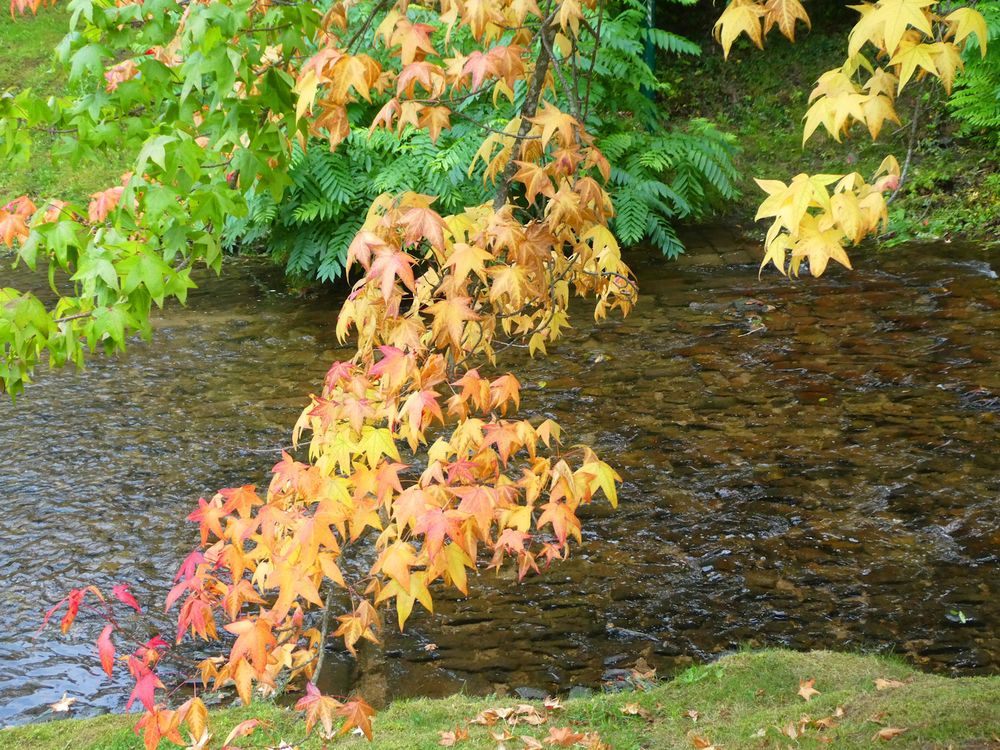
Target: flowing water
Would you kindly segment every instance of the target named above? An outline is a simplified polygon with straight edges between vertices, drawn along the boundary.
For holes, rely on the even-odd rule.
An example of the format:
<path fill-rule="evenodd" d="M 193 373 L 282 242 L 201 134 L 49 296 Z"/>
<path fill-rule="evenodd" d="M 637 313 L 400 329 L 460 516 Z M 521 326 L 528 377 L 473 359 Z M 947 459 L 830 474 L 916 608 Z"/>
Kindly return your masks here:
<path fill-rule="evenodd" d="M 998 556 L 1000 552 L 1000 289 L 986 249 L 942 245 L 899 248 L 881 257 L 859 256 L 861 270 L 793 284 L 772 275 L 758 282 L 754 266 L 679 267 L 645 255 L 635 259 L 643 296 L 631 318 L 594 325 L 581 305 L 575 330 L 544 360 L 506 359 L 522 380 L 525 414 L 556 417 L 573 441 L 591 443 L 625 478 L 618 512 L 596 503 L 585 518 L 585 543 L 570 560 L 520 585 L 508 575 L 481 575 L 468 598 L 440 597 L 436 615 L 416 614 L 403 635 L 387 631 L 384 651 L 370 650 L 360 663 L 331 654 L 324 686 L 341 694 L 355 686 L 374 702 L 400 696 L 537 688 L 551 693 L 600 684 L 609 669 L 629 665 L 642 655 L 663 674 L 745 645 L 895 651 L 928 669 L 956 675 L 1000 671 Z M 64 637 L 54 628 L 33 640 L 43 612 L 74 585 L 128 583 L 145 602 L 161 602 L 177 564 L 197 542 L 196 528 L 182 520 L 198 496 L 225 486 L 265 482 L 299 410 L 339 351 L 333 333 L 336 299 L 301 300 L 281 292 L 272 270 L 234 261 L 222 281 L 206 278 L 186 309 L 174 307 L 159 316 L 151 343 L 134 342 L 125 356 L 92 359 L 85 373 L 45 373 L 16 404 L 0 406 L 0 725 L 48 717 L 46 706 L 68 691 L 83 713 L 122 709 L 128 685 L 104 678 L 92 644 L 101 623 L 87 619 Z M 171 633 L 171 617 L 154 609 L 150 629 Z M 5 284 L 25 284 L 25 278 L 5 271 Z"/>

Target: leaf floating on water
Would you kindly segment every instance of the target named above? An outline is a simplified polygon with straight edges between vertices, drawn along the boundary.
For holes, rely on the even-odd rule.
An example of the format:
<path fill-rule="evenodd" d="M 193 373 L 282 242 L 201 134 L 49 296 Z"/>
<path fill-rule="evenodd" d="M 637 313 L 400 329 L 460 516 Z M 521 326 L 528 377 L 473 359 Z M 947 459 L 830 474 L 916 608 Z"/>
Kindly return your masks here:
<path fill-rule="evenodd" d="M 73 704 L 77 701 L 77 697 L 68 697 L 68 695 L 65 691 L 62 697 L 59 701 L 49 705 L 49 708 L 54 712 L 58 713 L 63 712 L 69 712 Z"/>

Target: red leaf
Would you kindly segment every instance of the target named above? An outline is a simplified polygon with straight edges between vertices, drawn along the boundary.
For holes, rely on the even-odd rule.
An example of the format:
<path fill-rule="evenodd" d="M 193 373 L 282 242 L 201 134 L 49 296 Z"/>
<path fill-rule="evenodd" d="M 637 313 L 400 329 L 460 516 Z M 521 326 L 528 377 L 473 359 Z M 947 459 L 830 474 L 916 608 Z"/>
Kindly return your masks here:
<path fill-rule="evenodd" d="M 111 639 L 111 634 L 114 630 L 114 624 L 108 623 L 103 629 L 97 641 L 98 651 L 102 667 L 109 677 L 111 677 L 113 669 L 115 653 L 115 648 Z"/>
<path fill-rule="evenodd" d="M 112 588 L 112 595 L 121 602 L 132 608 L 137 612 L 141 613 L 141 609 L 137 601 L 128 590 L 128 585 L 124 584 L 118 584 Z"/>

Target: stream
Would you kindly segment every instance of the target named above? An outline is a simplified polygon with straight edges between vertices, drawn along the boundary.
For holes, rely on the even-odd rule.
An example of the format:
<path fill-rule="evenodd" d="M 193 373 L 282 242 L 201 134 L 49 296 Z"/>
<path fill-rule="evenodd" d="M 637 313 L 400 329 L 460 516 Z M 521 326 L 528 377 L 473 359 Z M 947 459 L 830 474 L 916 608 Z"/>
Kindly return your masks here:
<path fill-rule="evenodd" d="M 442 593 L 433 616 L 417 608 L 403 635 L 387 627 L 382 650 L 369 649 L 359 663 L 332 651 L 321 685 L 335 694 L 357 689 L 375 704 L 397 697 L 535 689 L 563 695 L 576 685 L 599 689 L 608 669 L 627 668 L 641 656 L 665 675 L 744 646 L 896 652 L 923 669 L 959 676 L 1000 672 L 1000 289 L 997 258 L 978 246 L 921 244 L 854 256 L 858 270 L 831 269 L 822 279 L 792 282 L 747 263 L 671 264 L 649 253 L 632 257 L 642 291 L 633 315 L 595 324 L 584 303 L 575 304 L 574 327 L 544 360 L 513 354 L 502 362 L 522 380 L 522 415 L 559 421 L 569 442 L 588 442 L 625 477 L 617 512 L 601 500 L 585 510 L 583 543 L 567 561 L 519 584 L 509 571 L 471 576 L 469 598 Z M 201 495 L 246 483 L 265 484 L 303 405 L 333 360 L 350 356 L 333 335 L 338 302 L 334 295 L 303 299 L 287 293 L 275 270 L 256 261 L 231 260 L 223 277 L 202 276 L 186 307 L 172 306 L 158 315 L 151 342 L 133 341 L 124 356 L 91 358 L 85 372 L 42 372 L 16 403 L 0 402 L 0 726 L 52 717 L 47 705 L 67 693 L 78 698 L 76 716 L 123 709 L 130 687 L 123 676 L 110 681 L 101 670 L 93 644 L 102 622 L 84 615 L 66 637 L 53 628 L 34 638 L 44 613 L 73 586 L 126 582 L 150 609 L 149 632 L 172 640 L 176 613 L 161 612 L 177 564 L 198 542 L 197 526 L 183 520 Z M 3 284 L 23 288 L 30 278 L 6 268 Z"/>

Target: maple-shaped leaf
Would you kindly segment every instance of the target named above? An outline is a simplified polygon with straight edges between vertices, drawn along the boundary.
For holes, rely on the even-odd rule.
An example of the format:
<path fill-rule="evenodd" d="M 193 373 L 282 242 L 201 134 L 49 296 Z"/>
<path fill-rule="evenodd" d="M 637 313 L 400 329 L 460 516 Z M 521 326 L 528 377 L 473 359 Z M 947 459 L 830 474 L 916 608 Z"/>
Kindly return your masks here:
<path fill-rule="evenodd" d="M 399 223 L 404 229 L 404 244 L 414 244 L 425 238 L 434 249 L 443 250 L 445 245 L 444 236 L 445 222 L 438 213 L 429 208 L 414 207 L 406 210 L 400 218 Z"/>
<path fill-rule="evenodd" d="M 165 689 L 165 685 L 160 680 L 157 675 L 144 664 L 134 657 L 128 657 L 129 670 L 136 682 L 126 704 L 126 710 L 129 710 L 137 698 L 147 710 L 151 712 L 155 710 L 155 689 Z"/>
<path fill-rule="evenodd" d="M 543 741 L 547 745 L 559 747 L 571 747 L 584 738 L 584 735 L 575 731 L 570 727 L 550 727 L 548 735 Z"/>
<path fill-rule="evenodd" d="M 867 42 L 878 43 L 891 57 L 895 54 L 906 31 L 911 27 L 921 32 L 927 37 L 933 37 L 933 31 L 930 20 L 924 9 L 935 4 L 936 0 L 881 0 L 875 5 L 851 6 L 862 12 L 862 16 L 849 35 L 848 53 L 851 58 L 858 53 Z"/>
<path fill-rule="evenodd" d="M 767 0 L 765 5 L 764 26 L 764 35 L 768 34 L 773 26 L 777 25 L 781 33 L 791 41 L 795 42 L 795 27 L 798 20 L 803 21 L 811 30 L 811 20 L 799 0 Z"/>
<path fill-rule="evenodd" d="M 115 186 L 91 195 L 91 200 L 88 209 L 88 217 L 91 223 L 96 223 L 103 222 L 111 211 L 116 208 L 124 191 L 124 187 L 120 186 Z"/>
<path fill-rule="evenodd" d="M 972 34 L 976 35 L 982 58 L 986 57 L 988 38 L 988 29 L 985 19 L 981 13 L 975 9 L 970 7 L 956 9 L 944 19 L 953 29 L 955 43 L 961 45 L 964 40 Z"/>
<path fill-rule="evenodd" d="M 740 34 L 746 34 L 758 48 L 763 48 L 762 19 L 766 12 L 764 8 L 751 0 L 733 0 L 727 7 L 713 27 L 713 32 L 717 41 L 722 45 L 724 52 L 724 57 L 727 58 L 733 43 Z"/>
<path fill-rule="evenodd" d="M 436 143 L 442 131 L 451 127 L 450 117 L 451 111 L 447 106 L 428 106 L 422 108 L 418 117 L 418 126 L 427 130 L 432 143 Z"/>
<path fill-rule="evenodd" d="M 350 614 L 338 616 L 340 624 L 337 630 L 333 632 L 334 637 L 343 637 L 346 649 L 356 656 L 355 644 L 362 638 L 378 645 L 378 640 L 373 629 L 379 626 L 378 616 L 373 607 L 366 600 L 362 600 L 355 611 Z"/>
<path fill-rule="evenodd" d="M 410 588 L 410 568 L 416 564 L 416 553 L 412 545 L 403 541 L 397 541 L 385 549 L 381 554 L 372 569 L 373 574 L 381 572 L 397 581 L 403 590 L 409 592 Z"/>
<path fill-rule="evenodd" d="M 901 92 L 918 68 L 934 76 L 938 76 L 938 70 L 935 61 L 935 55 L 938 51 L 938 45 L 912 42 L 905 40 L 898 45 L 895 53 L 890 60 L 890 65 L 899 66 L 898 82 L 898 91 Z"/>
<path fill-rule="evenodd" d="M 415 262 L 414 258 L 406 253 L 388 248 L 377 251 L 368 273 L 368 277 L 379 282 L 383 298 L 387 303 L 394 292 L 397 277 L 409 291 L 415 291 L 415 281 L 412 267 Z"/>
<path fill-rule="evenodd" d="M 455 726 L 454 730 L 446 731 L 439 731 L 439 740 L 438 744 L 443 747 L 453 747 L 457 744 L 466 740 L 469 738 L 469 732 L 465 729 Z"/>
<path fill-rule="evenodd" d="M 355 727 L 359 728 L 368 740 L 372 740 L 371 718 L 375 715 L 376 711 L 361 698 L 353 698 L 342 705 L 338 710 L 338 714 L 346 718 L 340 729 L 339 734 L 345 734 Z"/>
<path fill-rule="evenodd" d="M 529 204 L 533 204 L 539 194 L 550 198 L 554 196 L 555 192 L 551 179 L 543 166 L 531 162 L 515 161 L 519 168 L 513 177 L 514 180 L 521 182 L 525 185 L 525 197 Z"/>
<path fill-rule="evenodd" d="M 24 241 L 29 235 L 29 230 L 24 217 L 16 213 L 0 210 L 0 241 L 8 248 L 13 247 L 15 241 Z"/>
<path fill-rule="evenodd" d="M 115 648 L 110 636 L 116 628 L 112 623 L 108 623 L 103 629 L 97 640 L 98 653 L 102 667 L 108 676 L 112 677 L 115 654 Z"/>
<path fill-rule="evenodd" d="M 558 142 L 566 148 L 575 142 L 574 129 L 577 123 L 576 119 L 571 115 L 563 112 L 556 106 L 544 100 L 541 106 L 541 112 L 531 119 L 534 124 L 542 128 L 541 141 L 543 147 L 549 143 L 553 135 L 558 135 Z"/>
<path fill-rule="evenodd" d="M 820 691 L 814 689 L 815 679 L 809 679 L 800 682 L 799 688 L 797 694 L 807 702 L 817 695 L 820 695 Z"/>
<path fill-rule="evenodd" d="M 271 623 L 262 618 L 245 618 L 224 626 L 226 630 L 237 636 L 230 653 L 230 661 L 234 664 L 246 655 L 257 673 L 262 673 L 267 663 L 269 650 L 275 645 L 276 641 Z"/>
<path fill-rule="evenodd" d="M 160 708 L 148 708 L 147 711 L 133 729 L 135 735 L 142 731 L 145 750 L 155 750 L 159 744 L 161 739 L 166 739 L 177 745 L 183 745 L 184 741 L 179 732 L 180 721 L 177 711 Z"/>
<path fill-rule="evenodd" d="M 445 266 L 453 269 L 453 277 L 456 283 L 461 284 L 471 272 L 484 281 L 487 279 L 485 263 L 493 260 L 493 254 L 475 245 L 460 242 L 456 242 L 451 253 L 448 257 Z"/>
<path fill-rule="evenodd" d="M 198 523 L 200 528 L 202 546 L 207 545 L 208 536 L 210 532 L 220 539 L 224 538 L 225 534 L 220 523 L 221 519 L 227 515 L 220 497 L 218 496 L 207 502 L 203 497 L 198 499 L 198 509 L 192 512 L 187 516 L 187 520 Z"/>
<path fill-rule="evenodd" d="M 461 349 L 466 322 L 478 320 L 479 316 L 470 308 L 471 298 L 467 297 L 449 297 L 438 301 L 427 307 L 427 312 L 433 315 L 432 333 L 439 345 L 445 346 L 450 345 L 457 349 Z"/>
<path fill-rule="evenodd" d="M 195 738 L 200 738 L 207 735 L 208 723 L 208 710 L 201 698 L 195 696 L 190 698 L 177 709 L 177 715 L 180 723 L 185 723 L 190 731 L 191 736 Z"/>
<path fill-rule="evenodd" d="M 295 710 L 305 712 L 306 728 L 306 734 L 310 733 L 314 725 L 318 722 L 323 726 L 324 736 L 332 736 L 334 719 L 343 705 L 340 701 L 328 696 L 323 695 L 312 682 L 306 682 L 306 695 L 297 701 L 295 705 Z"/>

